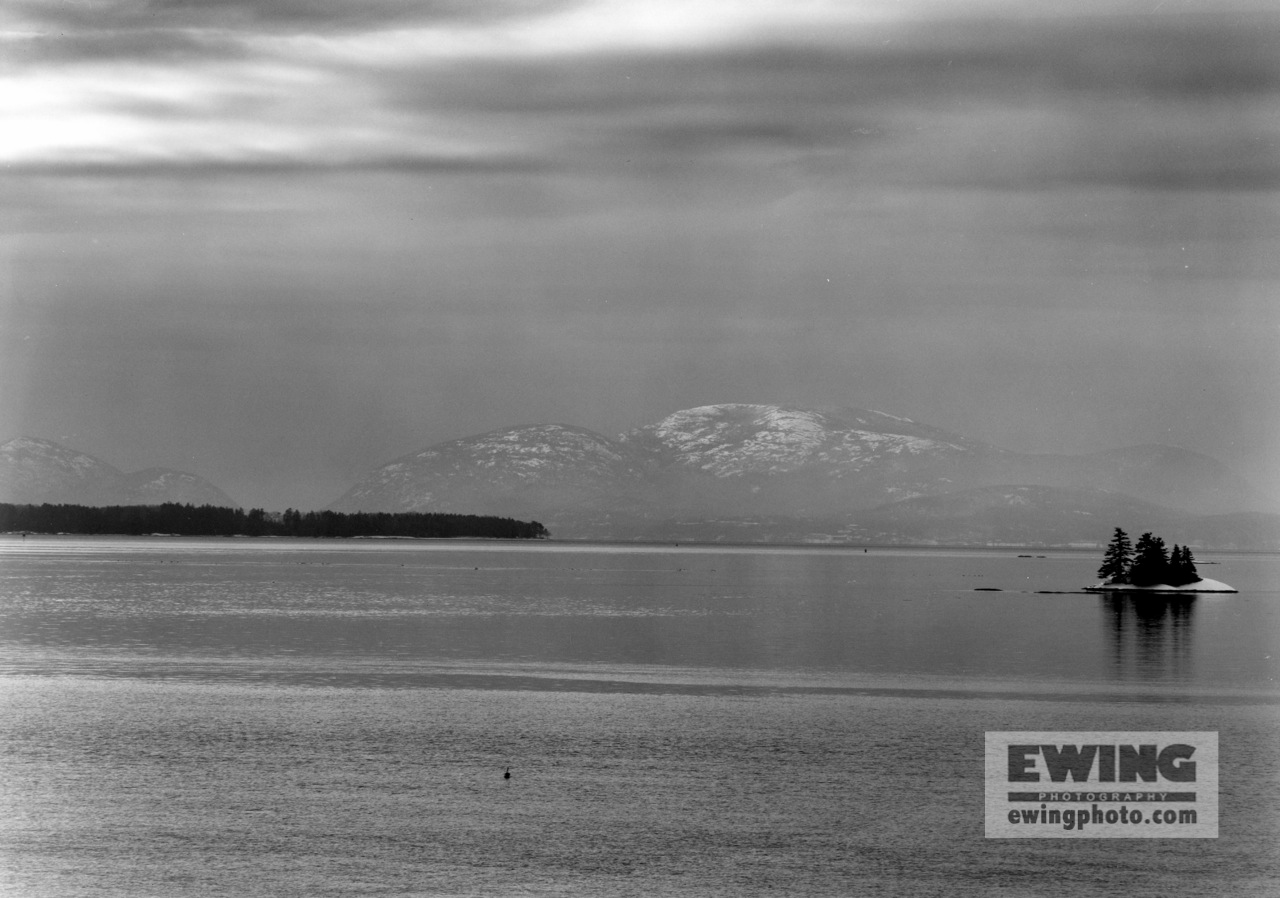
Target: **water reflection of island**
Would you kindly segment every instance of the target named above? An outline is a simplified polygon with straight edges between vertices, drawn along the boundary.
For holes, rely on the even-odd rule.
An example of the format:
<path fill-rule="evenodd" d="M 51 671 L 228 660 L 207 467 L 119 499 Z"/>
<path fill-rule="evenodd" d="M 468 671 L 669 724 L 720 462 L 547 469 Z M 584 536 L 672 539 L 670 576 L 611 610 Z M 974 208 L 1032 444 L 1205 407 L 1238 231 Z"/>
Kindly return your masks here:
<path fill-rule="evenodd" d="M 1119 679 L 1169 680 L 1184 680 L 1192 675 L 1192 624 L 1196 599 L 1195 595 L 1177 596 L 1147 596 L 1128 593 L 1108 593 L 1100 597 L 1105 623 L 1109 630 L 1112 648 L 1113 676 Z"/>

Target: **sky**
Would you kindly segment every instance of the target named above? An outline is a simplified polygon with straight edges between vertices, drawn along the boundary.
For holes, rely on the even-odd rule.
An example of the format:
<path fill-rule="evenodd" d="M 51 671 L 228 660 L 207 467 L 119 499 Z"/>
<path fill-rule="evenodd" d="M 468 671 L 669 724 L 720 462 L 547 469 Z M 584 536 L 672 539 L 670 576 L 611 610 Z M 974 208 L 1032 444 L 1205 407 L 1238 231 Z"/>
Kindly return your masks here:
<path fill-rule="evenodd" d="M 684 408 L 726 401 L 876 408 L 1020 451 L 1072 453 L 1159 442 L 1210 454 L 1241 472 L 1280 510 L 1280 9 L 1248 0 L 847 0 L 7 0 L 0 14 L 0 435 L 50 438 L 129 471 L 159 465 L 204 475 L 245 506 L 322 508 L 375 466 L 437 442 L 522 424 L 562 422 L 614 435 Z"/>

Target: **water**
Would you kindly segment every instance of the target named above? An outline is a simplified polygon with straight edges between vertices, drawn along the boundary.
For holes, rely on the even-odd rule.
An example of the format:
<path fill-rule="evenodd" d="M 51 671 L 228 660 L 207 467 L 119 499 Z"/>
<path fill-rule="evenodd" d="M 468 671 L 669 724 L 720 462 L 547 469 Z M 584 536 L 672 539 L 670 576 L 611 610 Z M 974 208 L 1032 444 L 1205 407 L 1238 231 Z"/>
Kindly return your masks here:
<path fill-rule="evenodd" d="M 666 548 L 535 544 L 0 537 L 0 891 L 20 896 L 617 895 L 1274 895 L 1280 892 L 1280 790 L 1274 753 L 1280 725 L 1280 558 L 1205 555 L 1203 573 L 1241 588 L 1241 595 L 1160 601 L 1112 600 L 1072 591 L 1093 580 L 1094 554 L 892 550 Z M 1221 837 L 1216 840 L 1005 841 L 982 838 L 982 734 L 1009 729 L 1219 730 L 1222 749 Z"/>

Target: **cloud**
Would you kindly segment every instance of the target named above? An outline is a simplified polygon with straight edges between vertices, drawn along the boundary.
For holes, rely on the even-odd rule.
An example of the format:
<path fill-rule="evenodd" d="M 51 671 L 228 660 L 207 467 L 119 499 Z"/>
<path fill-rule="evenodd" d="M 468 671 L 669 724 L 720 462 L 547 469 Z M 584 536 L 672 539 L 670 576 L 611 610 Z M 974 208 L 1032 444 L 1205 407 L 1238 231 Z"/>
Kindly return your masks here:
<path fill-rule="evenodd" d="M 650 162 L 797 166 L 813 177 L 938 186 L 1037 190 L 1075 185 L 1127 185 L 1137 189 L 1266 189 L 1276 185 L 1280 167 L 1274 112 L 1280 100 L 1280 60 L 1270 50 L 1280 44 L 1280 17 L 1148 23 L 1128 18 L 1031 22 L 936 22 L 878 30 L 883 39 L 797 46 L 784 41 L 684 50 L 470 60 L 465 64 L 427 62 L 373 75 L 389 106 L 411 116 L 444 116 L 494 133 L 518 134 L 560 159 L 588 169 L 651 175 Z"/>
<path fill-rule="evenodd" d="M 0 36 L 0 46 L 13 64 L 29 67 L 116 61 L 150 61 L 165 65 L 178 65 L 194 60 L 245 58 L 247 51 L 240 36 L 226 31 L 142 27 L 131 29 L 11 32 Z"/>
<path fill-rule="evenodd" d="M 484 23 L 545 13 L 574 4 L 574 0 L 361 0 L 357 3 L 346 0 L 100 0 L 84 3 L 69 3 L 58 0 L 17 0 L 12 13 L 39 28 L 114 31 L 153 31 L 158 29 L 301 30 L 345 30 L 387 27 L 408 23 Z"/>
<path fill-rule="evenodd" d="M 1126 184 L 1138 189 L 1267 189 L 1277 184 L 1275 108 L 1280 97 L 1280 16 L 1254 12 L 1213 15 L 978 16 L 925 5 L 842 4 L 813 0 L 792 4 L 592 2 L 306 2 L 106 3 L 18 6 L 38 34 L 9 41 L 23 48 L 9 80 L 8 133 L 20 135 L 0 152 L 11 171 L 152 173 L 263 172 L 340 168 L 446 173 L 496 169 L 535 172 L 566 171 L 622 179 L 675 165 L 693 174 L 710 165 L 749 176 L 756 168 L 785 166 L 807 178 L 1023 189 L 1079 184 Z"/>
<path fill-rule="evenodd" d="M 1270 95 L 1280 90 L 1280 60 L 1273 51 L 1280 36 L 1280 15 L 1167 22 L 1124 19 L 1016 22 L 960 19 L 878 25 L 798 41 L 791 36 L 754 35 L 749 39 L 694 46 L 584 48 L 574 53 L 476 55 L 465 62 L 452 57 L 407 58 L 386 73 L 390 80 L 403 79 L 404 98 L 494 112 L 521 110 L 548 112 L 623 109 L 677 101 L 734 103 L 750 97 L 754 102 L 928 106 L 971 99 L 1011 103 L 1033 103 L 1060 96 L 1121 96 L 1138 101 L 1225 99 Z M 449 78 L 453 63 L 463 78 Z M 415 72 L 423 78 L 415 95 Z"/>
<path fill-rule="evenodd" d="M 353 159 L 304 157 L 287 155 L 278 158 L 244 156 L 221 158 L 184 157 L 161 159 L 104 159 L 69 162 L 16 164 L 6 167 L 6 174 L 18 176 L 29 176 L 149 178 L 210 178 L 230 175 L 248 177 L 298 176 L 340 172 L 396 173 L 416 175 L 467 175 L 528 174 L 546 169 L 544 160 L 511 157 L 389 156 L 362 155 Z"/>

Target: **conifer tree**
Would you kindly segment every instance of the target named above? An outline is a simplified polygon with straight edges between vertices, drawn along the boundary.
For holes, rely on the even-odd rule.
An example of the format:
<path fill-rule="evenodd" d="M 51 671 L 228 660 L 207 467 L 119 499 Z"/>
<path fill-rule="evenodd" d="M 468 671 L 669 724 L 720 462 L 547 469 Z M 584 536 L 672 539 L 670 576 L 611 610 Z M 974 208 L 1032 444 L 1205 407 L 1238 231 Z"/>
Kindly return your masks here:
<path fill-rule="evenodd" d="M 1146 531 L 1136 542 L 1134 548 L 1134 559 L 1129 571 L 1129 582 L 1136 586 L 1151 586 L 1167 582 L 1170 574 L 1168 554 L 1162 539 Z"/>
<path fill-rule="evenodd" d="M 1175 545 L 1170 557 L 1170 572 L 1167 583 L 1178 586 L 1193 583 L 1200 579 L 1195 567 L 1193 557 L 1189 547 Z"/>
<path fill-rule="evenodd" d="M 1116 526 L 1114 535 L 1105 552 L 1102 565 L 1098 571 L 1098 576 L 1107 582 L 1120 584 L 1128 582 L 1129 570 L 1132 559 L 1132 546 L 1128 536 L 1122 528 Z"/>

